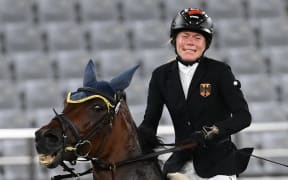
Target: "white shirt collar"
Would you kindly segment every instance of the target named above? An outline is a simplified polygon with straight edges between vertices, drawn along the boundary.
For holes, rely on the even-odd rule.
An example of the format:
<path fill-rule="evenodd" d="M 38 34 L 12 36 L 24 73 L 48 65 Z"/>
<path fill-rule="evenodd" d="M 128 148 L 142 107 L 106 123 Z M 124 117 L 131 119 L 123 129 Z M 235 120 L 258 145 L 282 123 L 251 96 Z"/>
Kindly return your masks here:
<path fill-rule="evenodd" d="M 183 63 L 178 62 L 178 66 L 179 70 L 180 71 L 185 74 L 190 74 L 192 70 L 194 72 L 197 67 L 199 63 L 197 62 L 191 66 L 187 66 L 182 64 Z"/>

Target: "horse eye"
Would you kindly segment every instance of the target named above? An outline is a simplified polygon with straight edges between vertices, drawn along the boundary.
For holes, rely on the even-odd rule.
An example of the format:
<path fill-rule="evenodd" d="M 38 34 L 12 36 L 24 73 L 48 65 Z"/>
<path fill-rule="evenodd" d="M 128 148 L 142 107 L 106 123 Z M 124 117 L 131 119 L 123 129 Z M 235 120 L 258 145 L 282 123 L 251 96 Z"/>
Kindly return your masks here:
<path fill-rule="evenodd" d="M 102 111 L 104 108 L 101 106 L 97 104 L 93 106 L 93 110 L 98 111 Z"/>

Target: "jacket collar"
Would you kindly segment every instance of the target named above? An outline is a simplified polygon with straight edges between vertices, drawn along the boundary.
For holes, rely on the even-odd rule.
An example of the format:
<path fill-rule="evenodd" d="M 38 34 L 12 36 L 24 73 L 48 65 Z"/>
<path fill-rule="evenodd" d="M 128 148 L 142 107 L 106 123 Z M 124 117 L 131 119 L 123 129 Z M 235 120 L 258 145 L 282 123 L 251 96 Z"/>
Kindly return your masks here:
<path fill-rule="evenodd" d="M 189 88 L 188 92 L 187 99 L 189 99 L 191 95 L 191 93 L 195 88 L 199 87 L 199 83 L 204 74 L 207 72 L 207 60 L 204 56 L 199 63 L 199 64 L 195 72 L 190 85 Z M 180 91 L 176 93 L 180 93 L 183 95 L 181 95 L 185 100 L 185 96 L 183 91 L 182 88 L 179 72 L 177 59 L 171 63 L 171 65 L 169 79 L 174 83 L 173 86 L 174 88 L 175 86 L 176 91 Z"/>

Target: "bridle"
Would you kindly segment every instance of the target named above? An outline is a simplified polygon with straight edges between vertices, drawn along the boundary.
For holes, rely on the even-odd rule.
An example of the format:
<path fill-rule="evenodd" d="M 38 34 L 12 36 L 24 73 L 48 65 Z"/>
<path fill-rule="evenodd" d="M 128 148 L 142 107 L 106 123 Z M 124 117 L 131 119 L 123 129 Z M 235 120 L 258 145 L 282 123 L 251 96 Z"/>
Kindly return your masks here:
<path fill-rule="evenodd" d="M 73 152 L 76 157 L 76 160 L 70 162 L 70 164 L 75 165 L 78 158 L 83 158 L 87 161 L 91 161 L 97 168 L 98 166 L 100 170 L 110 170 L 114 169 L 113 165 L 104 161 L 99 158 L 103 151 L 104 147 L 111 132 L 114 118 L 118 111 L 121 103 L 121 98 L 116 96 L 115 100 L 104 95 L 99 95 L 100 93 L 94 89 L 88 87 L 78 88 L 77 92 L 78 91 L 84 91 L 96 94 L 99 98 L 103 99 L 106 104 L 107 108 L 107 113 L 99 119 L 99 120 L 89 131 L 85 136 L 81 137 L 77 129 L 70 119 L 62 113 L 58 114 L 54 108 L 53 110 L 55 114 L 55 119 L 59 121 L 61 125 L 62 131 L 62 139 L 63 145 L 62 149 L 66 152 Z M 107 128 L 105 132 L 104 137 L 99 146 L 94 157 L 90 157 L 89 154 L 92 148 L 91 139 L 95 136 L 105 128 Z M 65 163 L 62 157 L 60 164 L 63 167 L 64 171 L 67 171 L 71 174 L 65 175 L 59 175 L 51 179 L 57 180 L 55 179 L 61 179 L 71 177 L 78 177 L 84 175 L 83 173 L 75 173 L 73 168 L 68 167 Z M 68 142 L 67 132 L 69 129 L 76 141 L 75 145 L 71 146 Z M 88 150 L 84 152 L 81 152 L 81 148 L 84 146 L 88 147 Z M 92 172 L 92 169 L 89 169 L 85 174 L 87 174 Z"/>
<path fill-rule="evenodd" d="M 91 138 L 98 134 L 100 129 L 101 130 L 105 128 L 105 127 L 109 127 L 107 133 L 105 133 L 105 137 L 107 137 L 110 133 L 110 131 L 112 127 L 112 122 L 114 118 L 114 117 L 108 114 L 102 117 L 99 122 L 97 122 L 95 126 L 90 130 L 88 134 L 87 133 L 84 137 L 80 137 L 78 131 L 68 118 L 63 114 L 59 114 L 53 109 L 57 119 L 61 122 L 62 130 L 62 140 L 64 149 L 66 152 L 71 151 L 69 152 L 74 152 L 75 156 L 85 158 L 89 155 L 91 147 Z M 72 134 L 76 140 L 76 142 L 74 146 L 68 145 L 67 141 L 68 137 L 66 134 L 67 134 L 68 127 Z M 80 152 L 81 147 L 85 146 L 83 145 L 89 145 L 89 149 L 86 153 Z M 107 138 L 103 138 L 105 139 L 101 142 L 99 147 L 103 147 L 106 142 Z M 101 153 L 100 149 L 102 149 L 103 148 L 99 148 L 97 155 Z"/>

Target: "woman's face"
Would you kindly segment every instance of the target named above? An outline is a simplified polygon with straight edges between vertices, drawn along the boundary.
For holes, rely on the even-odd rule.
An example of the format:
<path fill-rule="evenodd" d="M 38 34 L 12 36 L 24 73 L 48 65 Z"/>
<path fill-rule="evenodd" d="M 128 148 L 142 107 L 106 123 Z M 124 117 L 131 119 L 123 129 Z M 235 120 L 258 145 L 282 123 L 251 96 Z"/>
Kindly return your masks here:
<path fill-rule="evenodd" d="M 205 51 L 206 45 L 205 37 L 203 35 L 196 32 L 186 31 L 182 31 L 178 33 L 176 39 L 176 47 L 178 55 L 184 60 L 187 61 L 194 61 L 198 59 L 203 53 Z"/>

